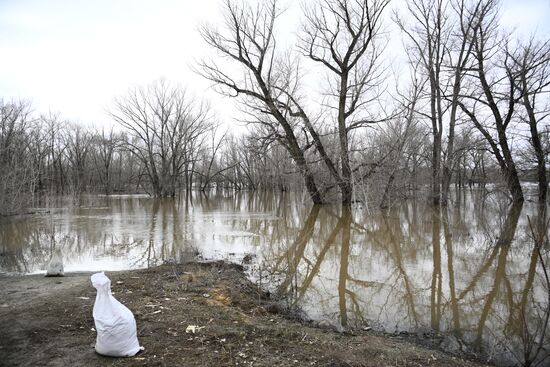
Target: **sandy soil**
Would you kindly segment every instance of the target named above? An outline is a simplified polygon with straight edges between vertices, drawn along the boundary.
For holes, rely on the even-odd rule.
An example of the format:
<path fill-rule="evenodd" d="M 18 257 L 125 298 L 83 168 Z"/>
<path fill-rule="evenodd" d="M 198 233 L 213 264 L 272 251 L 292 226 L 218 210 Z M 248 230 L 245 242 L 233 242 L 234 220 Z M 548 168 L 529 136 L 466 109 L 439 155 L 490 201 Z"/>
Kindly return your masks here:
<path fill-rule="evenodd" d="M 344 333 L 312 326 L 269 311 L 274 309 L 272 301 L 247 280 L 239 266 L 220 263 L 194 264 L 166 265 L 154 269 L 107 273 L 112 280 L 114 296 L 134 312 L 138 327 L 138 337 L 145 350 L 132 358 L 108 358 L 96 354 L 93 348 L 96 336 L 92 315 L 95 292 L 86 273 L 70 274 L 61 278 L 46 278 L 42 276 L 8 277 L 0 278 L 0 366 L 480 366 L 480 364 L 424 347 L 400 338 L 363 331 Z M 200 328 L 194 333 L 186 332 L 188 325 L 195 325 Z"/>

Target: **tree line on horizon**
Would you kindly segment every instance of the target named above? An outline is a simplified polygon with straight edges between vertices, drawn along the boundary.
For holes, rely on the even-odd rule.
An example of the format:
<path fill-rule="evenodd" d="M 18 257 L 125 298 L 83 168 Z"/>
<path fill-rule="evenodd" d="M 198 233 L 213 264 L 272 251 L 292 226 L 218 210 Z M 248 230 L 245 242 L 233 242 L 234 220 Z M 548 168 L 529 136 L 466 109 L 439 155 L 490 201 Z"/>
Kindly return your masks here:
<path fill-rule="evenodd" d="M 214 89 L 238 103 L 249 128 L 245 135 L 234 135 L 223 129 L 208 103 L 189 95 L 184 87 L 161 80 L 132 90 L 115 100 L 109 114 L 119 128 L 101 129 L 64 121 L 59 114 L 36 115 L 29 102 L 0 99 L 0 214 L 18 213 L 42 194 L 117 193 L 145 192 L 157 197 L 173 197 L 180 193 L 212 188 L 245 189 L 305 190 L 314 204 L 337 202 L 349 207 L 353 201 L 365 201 L 384 208 L 401 199 L 421 194 L 434 204 L 448 205 L 451 187 L 493 183 L 507 192 L 514 203 L 525 200 L 521 180 L 537 182 L 538 202 L 547 202 L 550 137 L 550 41 L 533 37 L 526 40 L 500 26 L 500 2 L 496 0 L 407 0 L 403 11 L 391 13 L 388 0 L 324 0 L 303 6 L 302 23 L 293 49 L 277 46 L 278 22 L 283 11 L 276 0 L 261 0 L 254 4 L 228 0 L 223 5 L 224 24 L 200 28 L 201 36 L 219 57 L 199 62 L 195 70 L 214 84 Z M 392 75 L 384 53 L 388 23 L 399 29 L 408 70 L 399 74 L 395 86 L 388 82 Z M 310 74 L 316 75 L 317 91 L 308 89 Z"/>

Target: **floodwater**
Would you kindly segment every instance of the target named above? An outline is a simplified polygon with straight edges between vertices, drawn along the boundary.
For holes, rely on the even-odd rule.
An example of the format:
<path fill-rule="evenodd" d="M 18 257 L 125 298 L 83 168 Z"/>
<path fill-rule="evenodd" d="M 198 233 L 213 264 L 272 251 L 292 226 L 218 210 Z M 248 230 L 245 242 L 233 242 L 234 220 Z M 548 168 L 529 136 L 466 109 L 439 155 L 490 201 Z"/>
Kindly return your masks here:
<path fill-rule="evenodd" d="M 159 200 L 143 196 L 86 196 L 79 198 L 56 198 L 42 204 L 36 215 L 0 219 L 0 274 L 34 273 L 43 271 L 54 249 L 61 248 L 64 258 L 65 271 L 117 270 L 147 267 L 173 261 L 178 262 L 202 259 L 223 259 L 246 264 L 249 274 L 254 281 L 284 296 L 287 306 L 302 310 L 309 318 L 338 327 L 371 328 L 392 333 L 404 332 L 422 337 L 432 337 L 445 349 L 456 352 L 475 353 L 481 351 L 503 366 L 514 365 L 526 358 L 539 360 L 549 355 L 550 330 L 547 326 L 549 291 L 541 257 L 550 269 L 549 251 L 546 243 L 540 250 L 535 244 L 548 229 L 539 225 L 546 214 L 532 202 L 518 207 L 508 206 L 505 200 L 477 191 L 469 191 L 458 196 L 447 210 L 434 210 L 420 201 L 408 201 L 385 211 L 357 205 L 350 213 L 331 206 L 311 207 L 306 197 L 293 194 L 275 195 L 268 193 L 247 194 L 222 193 L 195 196 L 189 199 Z M 550 363 L 550 357 L 540 364 Z"/>

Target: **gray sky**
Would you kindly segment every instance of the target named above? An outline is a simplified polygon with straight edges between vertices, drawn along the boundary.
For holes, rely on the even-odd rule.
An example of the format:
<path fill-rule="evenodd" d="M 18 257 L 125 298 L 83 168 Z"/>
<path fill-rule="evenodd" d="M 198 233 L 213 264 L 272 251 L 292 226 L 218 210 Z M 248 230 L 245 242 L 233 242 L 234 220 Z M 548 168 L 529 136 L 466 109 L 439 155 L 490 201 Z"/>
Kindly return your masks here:
<path fill-rule="evenodd" d="M 113 98 L 122 94 L 132 86 L 145 84 L 162 77 L 185 86 L 197 95 L 209 98 L 221 119 L 226 121 L 237 115 L 231 100 L 217 96 L 209 87 L 208 83 L 189 69 L 195 60 L 209 55 L 196 29 L 203 22 L 215 23 L 220 17 L 221 0 L 148 0 L 0 0 L 0 97 L 7 99 L 31 99 L 36 112 L 59 111 L 63 117 L 89 124 L 108 124 L 110 120 L 105 111 L 112 103 Z M 521 34 L 527 35 L 536 30 L 540 37 L 550 38 L 550 0 L 505 0 L 503 6 L 503 24 L 508 27 L 516 27 Z M 282 26 L 291 33 L 298 28 L 300 5 L 298 0 L 285 0 L 288 11 L 283 15 Z M 394 7 L 402 1 L 394 1 Z"/>

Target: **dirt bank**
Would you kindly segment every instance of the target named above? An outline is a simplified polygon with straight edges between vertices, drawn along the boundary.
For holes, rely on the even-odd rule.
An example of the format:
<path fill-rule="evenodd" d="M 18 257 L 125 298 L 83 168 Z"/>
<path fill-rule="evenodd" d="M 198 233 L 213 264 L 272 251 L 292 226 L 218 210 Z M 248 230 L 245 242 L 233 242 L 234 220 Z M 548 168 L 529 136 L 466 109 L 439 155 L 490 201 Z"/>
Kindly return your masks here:
<path fill-rule="evenodd" d="M 117 359 L 98 356 L 93 349 L 96 335 L 92 315 L 95 292 L 89 281 L 89 274 L 74 274 L 61 278 L 45 278 L 41 276 L 11 277 L 0 278 L 0 366 L 310 366 L 481 366 L 472 362 L 399 339 L 363 331 L 352 335 L 314 327 L 286 319 L 281 315 L 268 312 L 270 300 L 248 281 L 239 267 L 221 263 L 206 264 L 165 265 L 154 269 L 107 273 L 112 281 L 114 295 L 134 312 L 138 327 L 138 338 L 145 351 L 132 358 Z M 197 325 L 195 333 L 185 332 L 189 325 Z"/>

